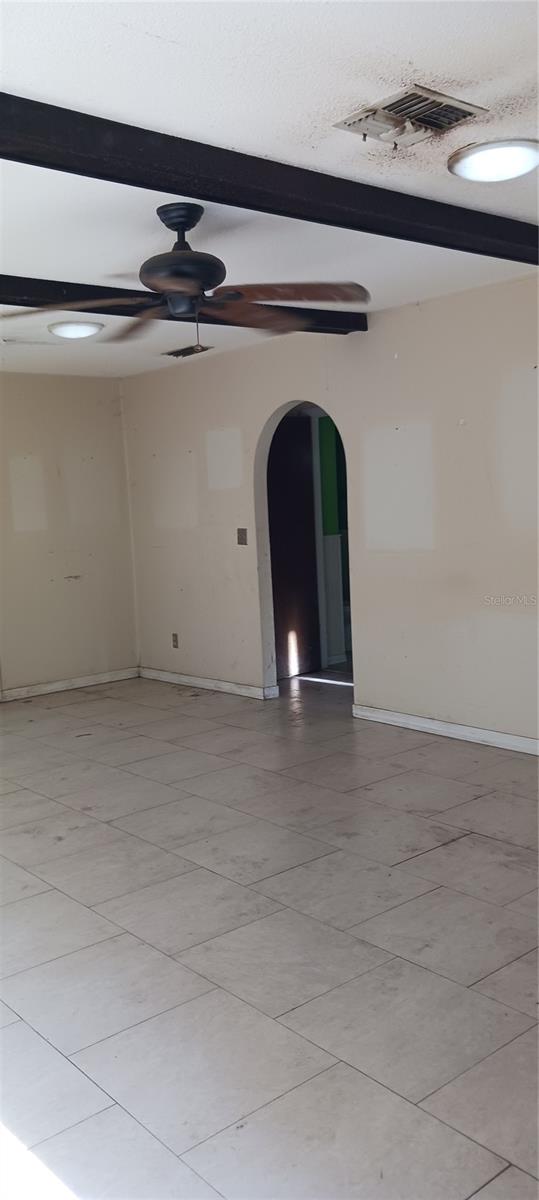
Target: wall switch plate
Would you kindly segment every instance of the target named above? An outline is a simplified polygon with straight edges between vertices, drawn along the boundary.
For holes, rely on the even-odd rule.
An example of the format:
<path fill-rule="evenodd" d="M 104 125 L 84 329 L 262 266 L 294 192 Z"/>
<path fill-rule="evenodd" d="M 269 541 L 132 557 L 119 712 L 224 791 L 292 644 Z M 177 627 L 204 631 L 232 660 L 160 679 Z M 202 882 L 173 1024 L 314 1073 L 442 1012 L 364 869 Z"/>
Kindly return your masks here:
<path fill-rule="evenodd" d="M 176 633 L 172 633 L 172 647 L 176 649 L 179 647 L 179 643 L 178 634 Z"/>
<path fill-rule="evenodd" d="M 247 545 L 247 528 L 237 528 L 237 545 Z"/>

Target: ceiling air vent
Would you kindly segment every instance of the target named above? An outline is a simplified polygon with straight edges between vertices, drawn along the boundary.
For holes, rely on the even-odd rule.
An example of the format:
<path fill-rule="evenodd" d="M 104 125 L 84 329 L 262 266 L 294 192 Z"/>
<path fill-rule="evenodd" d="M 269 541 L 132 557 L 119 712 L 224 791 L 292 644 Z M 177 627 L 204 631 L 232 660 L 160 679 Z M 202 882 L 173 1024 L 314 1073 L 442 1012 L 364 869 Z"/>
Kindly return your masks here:
<path fill-rule="evenodd" d="M 460 124 L 487 112 L 487 110 L 420 86 L 414 86 L 374 105 L 363 107 L 336 124 L 336 128 L 363 135 L 363 141 L 368 137 L 397 146 L 410 146 L 435 135 L 440 135 Z"/>

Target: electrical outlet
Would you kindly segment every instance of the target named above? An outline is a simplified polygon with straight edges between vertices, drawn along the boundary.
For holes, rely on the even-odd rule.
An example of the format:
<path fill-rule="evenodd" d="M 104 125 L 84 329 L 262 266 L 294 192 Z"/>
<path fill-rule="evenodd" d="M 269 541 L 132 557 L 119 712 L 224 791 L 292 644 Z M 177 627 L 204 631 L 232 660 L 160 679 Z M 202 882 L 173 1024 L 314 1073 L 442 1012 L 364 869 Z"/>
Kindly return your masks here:
<path fill-rule="evenodd" d="M 179 647 L 179 643 L 178 634 L 176 633 L 172 633 L 172 647 L 176 649 Z"/>
<path fill-rule="evenodd" d="M 247 545 L 247 528 L 237 528 L 237 545 Z"/>

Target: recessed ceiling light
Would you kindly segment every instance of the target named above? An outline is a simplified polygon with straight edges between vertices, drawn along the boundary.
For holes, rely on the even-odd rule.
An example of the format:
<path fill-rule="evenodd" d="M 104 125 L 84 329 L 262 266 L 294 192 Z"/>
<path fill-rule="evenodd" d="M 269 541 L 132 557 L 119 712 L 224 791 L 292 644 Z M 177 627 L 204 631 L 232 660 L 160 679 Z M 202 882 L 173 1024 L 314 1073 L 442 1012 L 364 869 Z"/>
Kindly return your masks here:
<path fill-rule="evenodd" d="M 492 182 L 513 179 L 529 172 L 539 165 L 539 141 L 524 138 L 494 141 L 481 144 L 477 143 L 466 146 L 452 154 L 448 160 L 448 168 L 451 173 L 472 181 L 481 182 Z"/>
<path fill-rule="evenodd" d="M 67 339 L 74 339 L 87 338 L 95 335 L 104 327 L 102 323 L 92 322 L 80 322 L 62 321 L 48 326 L 49 331 L 56 336 Z"/>

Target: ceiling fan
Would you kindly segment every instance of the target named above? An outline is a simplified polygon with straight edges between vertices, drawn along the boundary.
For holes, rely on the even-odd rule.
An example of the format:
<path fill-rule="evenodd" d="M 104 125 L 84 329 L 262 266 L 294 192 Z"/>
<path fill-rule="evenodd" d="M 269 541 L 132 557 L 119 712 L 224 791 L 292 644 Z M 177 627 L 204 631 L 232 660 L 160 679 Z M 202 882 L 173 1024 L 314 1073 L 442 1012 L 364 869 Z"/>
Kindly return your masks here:
<path fill-rule="evenodd" d="M 225 264 L 218 258 L 206 252 L 193 250 L 187 241 L 186 234 L 198 224 L 204 212 L 203 206 L 189 202 L 174 202 L 159 206 L 157 214 L 162 223 L 177 235 L 172 251 L 153 256 L 142 264 L 139 274 L 140 282 L 148 289 L 148 295 L 121 301 L 108 299 L 68 302 L 26 311 L 25 315 L 41 311 L 61 310 L 94 311 L 123 303 L 128 307 L 139 306 L 138 312 L 131 317 L 129 323 L 111 336 L 108 341 L 124 341 L 138 336 L 144 329 L 148 321 L 168 316 L 185 318 L 191 316 L 197 323 L 197 345 L 181 351 L 168 352 L 175 357 L 184 357 L 211 348 L 201 346 L 198 336 L 198 317 L 205 315 L 226 326 L 256 328 L 273 333 L 284 333 L 309 328 L 311 318 L 309 312 L 272 308 L 272 304 L 314 302 L 367 303 L 371 298 L 366 288 L 354 282 L 336 283 L 319 282 L 248 284 L 239 286 L 223 285 L 226 274 Z M 4 319 L 23 315 L 10 313 Z"/>

